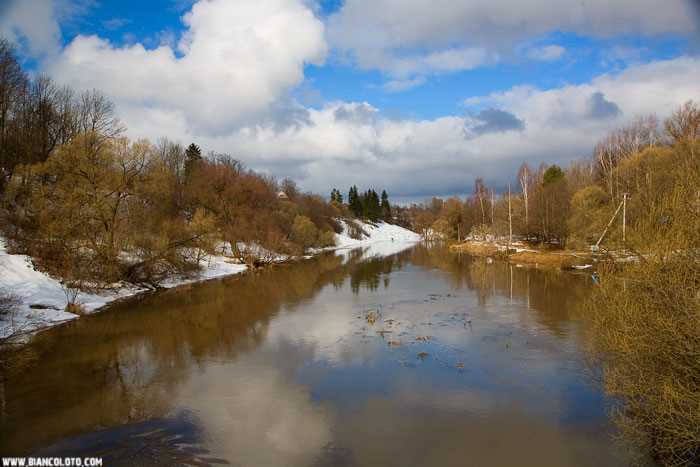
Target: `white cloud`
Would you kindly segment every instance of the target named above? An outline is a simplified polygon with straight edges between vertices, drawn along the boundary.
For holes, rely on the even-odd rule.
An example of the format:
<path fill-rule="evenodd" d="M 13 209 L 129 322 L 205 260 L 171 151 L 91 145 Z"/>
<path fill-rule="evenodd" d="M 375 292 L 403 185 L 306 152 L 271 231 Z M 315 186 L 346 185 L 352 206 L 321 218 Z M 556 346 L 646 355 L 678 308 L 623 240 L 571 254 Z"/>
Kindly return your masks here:
<path fill-rule="evenodd" d="M 302 82 L 305 63 L 321 63 L 327 52 L 323 23 L 314 15 L 309 0 L 272 0 L 250 1 L 201 0 L 183 17 L 187 30 L 177 44 L 148 48 L 139 43 L 118 47 L 96 36 L 79 36 L 46 63 L 46 70 L 59 81 L 81 88 L 101 88 L 114 102 L 132 137 L 168 136 L 187 144 L 193 140 L 206 149 L 232 153 L 253 168 L 281 177 L 292 176 L 306 188 L 323 194 L 331 187 L 345 188 L 352 183 L 386 189 L 393 195 L 420 195 L 470 191 L 474 176 L 485 176 L 489 183 L 504 185 L 521 162 L 563 162 L 589 154 L 596 140 L 624 119 L 653 111 L 663 117 L 688 98 L 700 98 L 696 80 L 700 73 L 700 58 L 685 57 L 631 66 L 618 75 L 602 75 L 588 83 L 545 90 L 524 86 L 464 101 L 470 114 L 420 120 L 388 118 L 369 103 L 331 102 L 309 109 L 289 99 L 289 91 Z M 512 12 L 501 3 L 439 0 L 437 5 L 408 1 L 393 9 L 391 0 L 378 0 L 375 17 L 363 17 L 364 0 L 348 0 L 340 13 L 329 20 L 330 37 L 370 66 L 384 69 L 393 76 L 383 87 L 394 92 L 420 85 L 428 74 L 464 69 L 497 60 L 499 45 L 522 37 L 509 29 L 542 32 L 561 24 L 561 29 L 577 31 L 588 27 L 599 36 L 633 29 L 649 34 L 666 31 L 673 22 L 679 31 L 688 30 L 687 19 L 677 17 L 685 4 L 676 0 L 648 20 L 648 8 L 601 4 L 602 0 L 571 4 L 568 0 L 547 5 L 552 15 L 535 15 L 544 8 L 544 0 L 520 12 L 520 3 L 511 5 Z M 344 36 L 354 19 L 366 19 L 351 36 Z M 396 14 L 395 23 L 389 23 L 387 10 Z M 593 11 L 604 11 L 603 17 L 591 16 Z M 551 48 L 547 53 L 553 57 L 559 50 Z M 565 16 L 560 3 L 569 6 Z"/>
<path fill-rule="evenodd" d="M 436 0 L 429 2 L 421 0 L 346 0 L 340 11 L 329 18 L 328 35 L 331 44 L 347 54 L 362 67 L 378 69 L 390 74 L 404 76 L 407 72 L 403 57 L 409 56 L 416 69 L 407 68 L 409 72 L 418 73 L 467 69 L 507 52 L 520 42 L 539 37 L 555 31 L 565 31 L 601 37 L 630 34 L 654 35 L 667 33 L 686 34 L 697 32 L 696 16 L 691 0 L 667 0 L 661 9 L 657 0 L 590 0 L 586 1 L 574 0 L 536 0 L 525 2 L 518 0 Z M 432 57 L 452 50 L 459 43 L 461 50 L 473 50 L 471 60 L 451 61 L 453 66 L 434 69 L 422 63 Z M 557 49 L 549 49 L 550 57 Z"/>
<path fill-rule="evenodd" d="M 99 88 L 109 95 L 119 107 L 139 112 L 169 113 L 169 117 L 184 120 L 188 128 L 200 134 L 223 134 L 257 114 L 264 114 L 280 97 L 303 80 L 303 68 L 306 63 L 321 63 L 326 53 L 322 23 L 301 0 L 270 0 L 254 2 L 242 1 L 211 0 L 197 2 L 183 18 L 186 28 L 176 51 L 167 43 L 151 50 L 138 43 L 120 48 L 96 36 L 77 36 L 47 67 L 50 74 L 60 81 L 81 89 Z"/>
<path fill-rule="evenodd" d="M 306 188 L 323 194 L 333 186 L 344 188 L 353 183 L 387 189 L 394 195 L 428 195 L 470 191 L 475 176 L 485 176 L 488 182 L 501 186 L 511 180 L 523 160 L 537 166 L 540 162 L 566 164 L 572 159 L 589 155 L 596 141 L 612 128 L 635 116 L 654 112 L 662 119 L 687 99 L 700 97 L 694 78 L 700 74 L 700 58 L 681 58 L 635 66 L 618 75 L 602 75 L 588 83 L 545 90 L 523 86 L 468 101 L 469 106 L 477 105 L 482 109 L 497 109 L 465 116 L 447 116 L 430 120 L 388 119 L 379 110 L 366 103 L 332 102 L 319 109 L 305 109 L 297 125 L 288 125 L 281 129 L 270 122 L 249 125 L 221 137 L 207 137 L 189 132 L 185 121 L 172 113 L 140 110 L 128 116 L 133 128 L 142 128 L 144 135 L 166 134 L 188 140 L 193 138 L 203 147 L 230 152 L 251 166 L 279 176 L 293 176 Z M 489 131 L 477 131 L 484 122 L 490 122 Z"/>
<path fill-rule="evenodd" d="M 0 35 L 17 44 L 26 43 L 28 53 L 34 56 L 41 56 L 57 52 L 61 35 L 56 13 L 54 0 L 4 0 L 0 7 Z"/>
<path fill-rule="evenodd" d="M 552 61 L 560 59 L 566 51 L 564 47 L 557 45 L 549 45 L 543 47 L 531 49 L 528 52 L 528 57 L 534 60 L 541 61 Z"/>

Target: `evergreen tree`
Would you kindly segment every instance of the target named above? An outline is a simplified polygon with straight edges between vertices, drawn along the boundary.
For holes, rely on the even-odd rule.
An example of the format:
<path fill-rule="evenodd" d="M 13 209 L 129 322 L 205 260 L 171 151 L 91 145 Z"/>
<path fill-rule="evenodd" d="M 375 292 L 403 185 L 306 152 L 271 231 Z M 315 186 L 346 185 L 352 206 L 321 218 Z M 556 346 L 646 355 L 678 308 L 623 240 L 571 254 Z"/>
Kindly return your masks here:
<path fill-rule="evenodd" d="M 363 216 L 368 219 L 372 221 L 378 221 L 381 217 L 381 211 L 379 197 L 374 190 L 371 189 L 366 191 L 362 199 L 363 212 Z"/>
<path fill-rule="evenodd" d="M 543 177 L 543 186 L 550 185 L 565 177 L 565 175 L 563 171 L 560 167 L 556 165 L 552 165 L 544 172 Z"/>
<path fill-rule="evenodd" d="M 391 220 L 392 216 L 391 212 L 391 208 L 386 190 L 383 190 L 381 196 L 381 215 L 384 220 L 389 221 Z"/>
<path fill-rule="evenodd" d="M 356 217 L 363 217 L 363 204 L 360 198 L 357 187 L 353 185 L 350 189 L 348 197 L 348 202 L 350 209 Z"/>
<path fill-rule="evenodd" d="M 196 166 L 202 159 L 201 153 L 201 149 L 195 144 L 191 143 L 188 147 L 185 152 L 185 174 L 186 180 L 190 176 L 193 170 Z"/>

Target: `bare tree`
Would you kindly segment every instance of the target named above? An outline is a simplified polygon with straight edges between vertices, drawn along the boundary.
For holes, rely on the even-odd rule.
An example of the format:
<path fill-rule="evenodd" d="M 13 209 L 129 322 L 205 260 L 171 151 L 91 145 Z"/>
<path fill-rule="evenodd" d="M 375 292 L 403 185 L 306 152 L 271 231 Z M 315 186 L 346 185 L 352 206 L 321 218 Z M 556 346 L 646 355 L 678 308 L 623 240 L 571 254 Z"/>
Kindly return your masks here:
<path fill-rule="evenodd" d="M 119 136 L 125 131 L 124 127 L 116 116 L 113 103 L 106 98 L 100 91 L 92 90 L 83 92 L 80 96 L 78 105 L 77 118 L 78 130 L 83 133 L 91 133 L 99 135 L 104 138 L 113 138 Z"/>
<path fill-rule="evenodd" d="M 599 176 L 605 183 L 612 198 L 616 200 L 618 193 L 617 181 L 615 177 L 615 170 L 621 162 L 644 149 L 656 146 L 659 142 L 658 120 L 655 115 L 648 115 L 634 120 L 631 124 L 610 133 L 594 147 L 594 158 L 596 162 Z"/>
<path fill-rule="evenodd" d="M 527 163 L 523 163 L 518 171 L 518 179 L 521 186 L 524 205 L 525 213 L 525 223 L 526 229 L 529 224 L 529 195 L 530 191 L 531 171 Z"/>
<path fill-rule="evenodd" d="M 477 177 L 475 180 L 474 194 L 477 198 L 479 202 L 482 216 L 482 224 L 486 223 L 485 219 L 486 217 L 484 203 L 484 201 L 487 195 L 487 189 L 485 185 L 482 177 Z"/>
<path fill-rule="evenodd" d="M 700 106 L 691 100 L 686 102 L 682 107 L 672 114 L 672 116 L 665 121 L 665 130 L 673 142 L 690 141 L 700 138 Z"/>

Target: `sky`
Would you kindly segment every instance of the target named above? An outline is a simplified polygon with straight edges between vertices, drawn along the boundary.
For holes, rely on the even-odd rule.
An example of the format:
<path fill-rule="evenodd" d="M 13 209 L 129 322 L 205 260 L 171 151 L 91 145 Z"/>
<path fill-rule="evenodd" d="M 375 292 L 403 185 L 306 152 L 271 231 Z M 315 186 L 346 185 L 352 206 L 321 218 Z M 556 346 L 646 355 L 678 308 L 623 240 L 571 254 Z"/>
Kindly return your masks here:
<path fill-rule="evenodd" d="M 0 0 L 0 34 L 14 42 L 24 66 L 31 74 L 44 73 L 79 90 L 98 88 L 112 100 L 131 138 L 170 138 L 186 145 L 193 141 L 206 151 L 227 152 L 255 170 L 280 178 L 291 177 L 305 190 L 326 194 L 334 187 L 346 192 L 348 187 L 386 189 L 394 199 L 413 200 L 472 192 L 475 176 L 500 190 L 515 182 L 515 173 L 522 163 L 568 165 L 572 160 L 590 156 L 594 144 L 609 130 L 652 112 L 662 120 L 688 99 L 700 100 L 700 1 L 690 0 L 330 0 Z"/>

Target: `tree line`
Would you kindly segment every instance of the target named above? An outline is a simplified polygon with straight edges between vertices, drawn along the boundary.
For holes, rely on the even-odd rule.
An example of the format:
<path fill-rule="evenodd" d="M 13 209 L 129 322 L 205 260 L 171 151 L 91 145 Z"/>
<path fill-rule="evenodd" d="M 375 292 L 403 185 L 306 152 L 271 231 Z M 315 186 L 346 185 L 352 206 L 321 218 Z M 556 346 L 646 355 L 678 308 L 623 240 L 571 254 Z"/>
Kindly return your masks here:
<path fill-rule="evenodd" d="M 333 246 L 335 233 L 342 231 L 337 219 L 350 214 L 347 209 L 312 193 L 302 193 L 291 179 L 278 180 L 252 171 L 230 155 L 204 151 L 193 143 L 186 147 L 169 139 L 131 141 L 125 137 L 125 127 L 117 117 L 112 103 L 96 89 L 79 93 L 43 75 L 32 78 L 23 71 L 10 42 L 0 39 L 0 185 L 2 230 L 12 250 L 30 255 L 38 266 L 76 289 L 96 288 L 120 281 L 156 284 L 173 275 L 197 271 L 210 254 L 225 252 L 252 266 L 270 262 L 284 255 L 301 255 L 306 249 Z"/>
<path fill-rule="evenodd" d="M 381 191 L 381 198 L 374 189 L 369 189 L 363 193 L 359 192 L 357 186 L 353 185 L 348 191 L 347 204 L 350 213 L 356 217 L 374 222 L 382 220 L 388 222 L 393 221 L 392 209 L 386 189 Z M 333 187 L 330 197 L 330 201 L 336 205 L 343 206 L 343 196 L 341 192 Z"/>
<path fill-rule="evenodd" d="M 651 203 L 675 184 L 674 157 L 670 156 L 684 141 L 697 141 L 700 122 L 700 107 L 691 100 L 678 109 L 662 125 L 654 115 L 636 118 L 626 125 L 612 131 L 595 146 L 592 156 L 577 160 L 565 168 L 554 165 L 541 164 L 533 169 L 526 161 L 521 165 L 510 184 L 497 188 L 487 186 L 483 178 L 476 178 L 471 196 L 464 199 L 453 197 L 446 199 L 437 198 L 407 207 L 401 217 L 414 229 L 429 237 L 434 236 L 451 240 L 462 240 L 468 237 L 479 239 L 507 238 L 511 228 L 514 235 L 529 242 L 557 246 L 588 247 L 597 241 L 625 197 L 626 224 L 630 227 L 626 233 L 635 235 L 634 225 L 644 217 Z M 622 241 L 621 213 L 604 237 L 604 244 L 621 246 Z"/>

